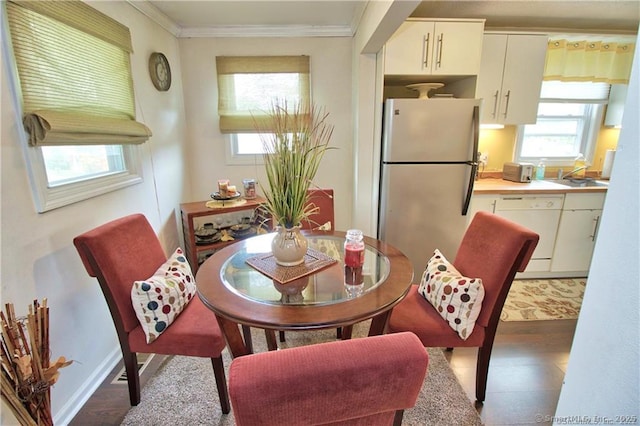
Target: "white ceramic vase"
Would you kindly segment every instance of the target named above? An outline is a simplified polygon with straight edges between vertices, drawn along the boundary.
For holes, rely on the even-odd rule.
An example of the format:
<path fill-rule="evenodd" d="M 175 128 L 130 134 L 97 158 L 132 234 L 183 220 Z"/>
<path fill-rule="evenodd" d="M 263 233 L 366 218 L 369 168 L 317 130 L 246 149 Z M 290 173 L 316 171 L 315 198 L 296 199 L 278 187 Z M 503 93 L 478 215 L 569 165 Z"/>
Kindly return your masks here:
<path fill-rule="evenodd" d="M 293 266 L 298 265 L 304 262 L 304 257 L 307 251 L 308 245 L 307 240 L 300 231 L 300 226 L 295 226 L 291 228 L 287 228 L 280 226 L 276 226 L 276 234 L 271 243 L 272 253 L 278 265 L 285 266 Z"/>

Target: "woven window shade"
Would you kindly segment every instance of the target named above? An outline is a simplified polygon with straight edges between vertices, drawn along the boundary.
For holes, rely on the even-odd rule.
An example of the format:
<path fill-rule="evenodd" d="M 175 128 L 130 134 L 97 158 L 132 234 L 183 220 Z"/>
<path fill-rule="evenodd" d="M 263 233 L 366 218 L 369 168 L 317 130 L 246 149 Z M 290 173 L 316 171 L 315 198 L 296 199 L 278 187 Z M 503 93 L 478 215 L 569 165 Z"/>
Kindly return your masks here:
<path fill-rule="evenodd" d="M 143 124 L 135 121 L 135 109 L 130 60 L 131 42 L 129 29 L 80 1 L 51 2 L 50 1 L 7 2 L 7 13 L 13 48 L 21 87 L 25 128 L 29 134 L 29 145 L 115 144 L 142 143 L 151 136 L 151 131 Z"/>
<path fill-rule="evenodd" d="M 291 112 L 295 111 L 297 106 L 303 106 L 297 110 L 308 111 L 310 100 L 309 56 L 305 56 L 233 57 L 216 57 L 218 89 L 218 102 L 219 128 L 222 133 L 250 133 L 270 131 L 270 124 L 266 117 L 273 104 L 288 105 Z M 268 77 L 277 77 L 273 81 Z"/>
<path fill-rule="evenodd" d="M 544 75 L 544 80 L 556 80 L 568 82 L 590 81 L 595 82 L 605 82 L 611 84 L 628 84 L 631 70 L 635 47 L 635 43 L 626 41 L 580 40 L 553 39 L 549 41 L 548 45 Z"/>

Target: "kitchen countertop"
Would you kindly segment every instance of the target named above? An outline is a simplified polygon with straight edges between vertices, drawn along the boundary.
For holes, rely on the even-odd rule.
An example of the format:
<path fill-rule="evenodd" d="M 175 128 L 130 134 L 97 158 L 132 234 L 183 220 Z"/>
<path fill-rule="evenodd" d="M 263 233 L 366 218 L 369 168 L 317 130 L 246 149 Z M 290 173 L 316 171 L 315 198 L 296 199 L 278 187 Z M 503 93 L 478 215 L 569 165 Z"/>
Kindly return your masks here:
<path fill-rule="evenodd" d="M 569 186 L 547 180 L 539 181 L 533 181 L 530 183 L 518 183 L 496 178 L 482 178 L 475 181 L 473 194 L 502 194 L 506 193 L 511 194 L 554 194 L 601 192 L 606 192 L 608 188 L 604 186 L 576 187 Z M 601 182 L 609 182 L 605 181 L 598 181 Z"/>

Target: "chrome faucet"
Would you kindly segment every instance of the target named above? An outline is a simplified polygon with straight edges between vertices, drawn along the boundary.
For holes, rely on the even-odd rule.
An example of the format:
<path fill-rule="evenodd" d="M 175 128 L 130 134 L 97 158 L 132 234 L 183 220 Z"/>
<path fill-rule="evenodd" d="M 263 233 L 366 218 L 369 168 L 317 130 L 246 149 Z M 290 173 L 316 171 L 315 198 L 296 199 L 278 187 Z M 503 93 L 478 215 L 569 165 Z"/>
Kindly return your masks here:
<path fill-rule="evenodd" d="M 583 166 L 576 168 L 567 173 L 563 175 L 559 176 L 560 180 L 565 179 L 571 176 L 577 172 L 583 170 L 584 170 L 589 166 Z"/>

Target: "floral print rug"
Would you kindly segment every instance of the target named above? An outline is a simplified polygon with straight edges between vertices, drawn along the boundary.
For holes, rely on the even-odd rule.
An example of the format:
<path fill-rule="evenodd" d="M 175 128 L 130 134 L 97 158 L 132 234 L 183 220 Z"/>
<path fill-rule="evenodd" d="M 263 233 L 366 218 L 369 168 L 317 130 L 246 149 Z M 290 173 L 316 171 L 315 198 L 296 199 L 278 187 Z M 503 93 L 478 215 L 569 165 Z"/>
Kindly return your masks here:
<path fill-rule="evenodd" d="M 577 319 L 580 309 L 586 284 L 586 278 L 570 279 L 562 279 L 514 280 L 501 314 L 501 321 L 553 320 L 558 319 Z"/>

